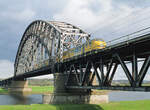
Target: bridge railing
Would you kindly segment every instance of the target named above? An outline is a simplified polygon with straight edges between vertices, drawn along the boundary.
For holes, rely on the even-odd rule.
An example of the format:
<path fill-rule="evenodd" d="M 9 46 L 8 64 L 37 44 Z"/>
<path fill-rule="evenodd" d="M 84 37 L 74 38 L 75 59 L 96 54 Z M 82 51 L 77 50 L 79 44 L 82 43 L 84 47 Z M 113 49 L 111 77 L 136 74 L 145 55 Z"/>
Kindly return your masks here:
<path fill-rule="evenodd" d="M 114 39 L 110 41 L 106 42 L 108 47 L 110 47 L 110 46 L 118 44 L 122 42 L 127 42 L 132 39 L 142 36 L 147 35 L 145 34 L 150 34 L 150 27 L 146 28 L 143 29 L 130 34 L 120 37 L 116 39 Z"/>

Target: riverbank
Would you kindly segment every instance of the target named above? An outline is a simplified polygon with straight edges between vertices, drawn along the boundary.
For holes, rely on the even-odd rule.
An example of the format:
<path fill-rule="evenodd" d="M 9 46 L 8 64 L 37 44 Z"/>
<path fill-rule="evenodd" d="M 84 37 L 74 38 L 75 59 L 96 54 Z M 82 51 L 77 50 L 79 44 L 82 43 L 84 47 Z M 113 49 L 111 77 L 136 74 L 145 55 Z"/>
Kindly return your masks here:
<path fill-rule="evenodd" d="M 8 94 L 9 93 L 8 90 L 1 88 L 0 89 L 0 94 Z"/>
<path fill-rule="evenodd" d="M 52 86 L 28 86 L 32 88 L 32 90 L 31 94 L 46 94 L 53 93 L 54 89 L 54 87 Z"/>
<path fill-rule="evenodd" d="M 31 94 L 46 94 L 53 93 L 54 87 L 52 86 L 30 86 L 28 87 L 32 88 L 32 92 L 29 93 Z M 9 91 L 6 89 L 0 88 L 0 94 L 9 94 Z"/>
<path fill-rule="evenodd" d="M 29 93 L 32 94 L 49 94 L 53 93 L 54 89 L 54 86 L 28 86 L 33 90 Z M 102 95 L 107 94 L 111 91 L 109 90 L 95 90 L 91 93 L 93 94 Z M 0 88 L 0 94 L 7 94 L 10 92 L 6 89 Z"/>
<path fill-rule="evenodd" d="M 150 100 L 143 100 L 139 101 L 125 101 L 117 102 L 113 102 L 106 104 L 94 105 L 90 104 L 72 105 L 45 105 L 41 104 L 25 105 L 4 105 L 0 106 L 0 110 L 149 110 Z"/>

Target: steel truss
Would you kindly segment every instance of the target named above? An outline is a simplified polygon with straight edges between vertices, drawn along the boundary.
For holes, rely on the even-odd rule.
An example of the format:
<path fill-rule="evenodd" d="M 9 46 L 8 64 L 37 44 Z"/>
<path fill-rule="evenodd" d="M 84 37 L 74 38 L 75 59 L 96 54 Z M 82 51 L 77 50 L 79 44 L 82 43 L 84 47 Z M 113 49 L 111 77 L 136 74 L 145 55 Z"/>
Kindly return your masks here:
<path fill-rule="evenodd" d="M 113 53 L 111 58 L 109 59 L 105 59 L 105 56 L 99 56 L 98 59 L 94 60 L 96 59 L 92 57 L 81 60 L 77 62 L 77 61 L 72 62 L 72 64 L 66 64 L 63 71 L 64 74 L 67 74 L 68 78 L 67 76 L 66 84 L 65 82 L 67 88 L 72 88 L 91 89 L 104 89 L 123 90 L 127 90 L 150 91 L 150 88 L 142 86 L 143 79 L 144 79 L 150 65 L 150 56 L 145 56 L 143 61 L 144 61 L 143 65 L 142 65 L 141 69 L 139 69 L 138 64 L 138 56 L 137 56 L 134 51 L 133 54 L 128 59 L 124 56 L 118 55 L 120 54 L 116 52 L 114 53 Z M 117 69 L 119 65 L 120 65 L 124 72 L 124 73 L 121 74 L 125 74 L 129 82 L 129 85 L 127 86 L 114 86 L 112 83 L 114 76 L 117 72 Z M 132 64 L 132 71 L 130 72 L 127 66 L 127 62 Z M 95 77 L 97 82 L 96 86 L 93 82 L 95 79 Z"/>
<path fill-rule="evenodd" d="M 19 46 L 15 61 L 14 69 L 15 71 L 14 72 L 15 76 L 39 69 L 44 66 L 41 66 L 44 61 L 44 60 L 48 60 L 50 68 L 51 67 L 52 67 L 55 62 L 56 64 L 56 58 L 58 63 L 62 61 L 63 51 L 77 46 L 82 44 L 84 42 L 88 41 L 90 36 L 90 35 L 84 32 L 84 31 L 77 27 L 68 23 L 55 21 L 46 21 L 38 20 L 33 22 L 27 27 L 27 28 L 24 33 Z"/>

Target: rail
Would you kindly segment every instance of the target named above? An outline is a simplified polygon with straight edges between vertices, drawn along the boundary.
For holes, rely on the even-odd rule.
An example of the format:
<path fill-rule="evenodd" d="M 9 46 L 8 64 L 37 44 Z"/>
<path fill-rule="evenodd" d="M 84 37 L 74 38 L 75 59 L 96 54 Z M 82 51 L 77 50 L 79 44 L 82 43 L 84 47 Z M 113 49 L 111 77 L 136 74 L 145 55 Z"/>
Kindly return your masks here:
<path fill-rule="evenodd" d="M 105 42 L 107 43 L 107 47 L 110 47 L 114 45 L 118 44 L 122 42 L 126 42 L 132 39 L 145 35 L 150 33 L 150 27 L 148 27 L 140 30 L 127 35 L 119 37 L 119 38 L 111 40 L 112 41 Z"/>

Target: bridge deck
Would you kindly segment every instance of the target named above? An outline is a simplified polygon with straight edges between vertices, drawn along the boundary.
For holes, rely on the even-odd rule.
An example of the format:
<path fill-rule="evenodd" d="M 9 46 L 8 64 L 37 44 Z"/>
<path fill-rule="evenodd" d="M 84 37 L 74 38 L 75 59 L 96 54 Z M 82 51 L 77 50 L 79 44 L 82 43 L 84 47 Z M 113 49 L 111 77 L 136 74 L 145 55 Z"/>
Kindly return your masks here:
<path fill-rule="evenodd" d="M 64 64 L 67 63 L 67 64 L 69 63 L 71 64 L 73 62 L 83 62 L 90 57 L 91 59 L 91 56 L 93 60 L 97 60 L 98 62 L 99 57 L 103 56 L 104 59 L 110 60 L 115 52 L 120 52 L 118 53 L 128 61 L 131 59 L 132 59 L 133 50 L 137 51 L 136 52 L 136 55 L 140 58 L 142 58 L 149 55 L 150 53 L 150 34 L 145 34 L 147 35 L 137 37 L 132 39 L 128 40 L 115 44 L 109 45 L 105 48 L 104 49 L 94 50 L 84 54 L 72 57 L 72 58 L 64 60 L 63 62 Z M 52 68 L 49 66 L 45 67 L 43 67 L 37 70 L 33 70 L 33 71 L 22 74 L 15 76 L 17 78 L 25 78 L 39 76 L 41 75 L 52 74 Z M 53 65 L 58 65 L 56 64 L 55 64 Z M 109 43 L 108 41 L 107 43 Z M 9 77 L 8 79 L 10 79 Z"/>
<path fill-rule="evenodd" d="M 49 64 L 49 66 L 43 67 L 36 70 L 35 70 L 28 72 L 27 72 L 23 74 L 18 75 L 13 78 L 17 79 L 21 79 L 25 78 L 34 77 L 42 75 L 52 74 L 53 72 L 52 73 L 52 68 Z"/>
<path fill-rule="evenodd" d="M 91 89 L 104 90 L 116 90 L 129 91 L 140 91 L 149 92 L 150 91 L 150 87 L 148 86 L 137 87 L 123 86 L 107 86 L 103 87 L 99 86 L 67 86 L 67 88 L 74 89 Z"/>
<path fill-rule="evenodd" d="M 105 48 L 104 49 L 94 50 L 84 54 L 73 57 L 69 59 L 64 60 L 63 63 L 67 63 L 71 62 L 69 63 L 76 61 L 74 62 L 83 61 L 89 58 L 89 57 L 93 57 L 93 60 L 97 60 L 97 58 L 101 57 L 102 55 L 104 59 L 110 60 L 111 57 L 112 59 L 112 55 L 117 52 L 118 53 L 128 61 L 131 59 L 133 52 L 135 52 L 138 58 L 142 58 L 149 55 L 150 53 L 150 34 L 146 34 L 146 35 L 141 36 L 128 40 L 115 44 L 109 45 Z"/>
<path fill-rule="evenodd" d="M 71 65 L 76 63 L 80 63 L 83 65 L 83 69 L 86 65 L 83 64 L 86 64 L 88 60 L 89 59 L 94 61 L 97 63 L 101 62 L 99 60 L 102 56 L 103 60 L 108 61 L 106 60 L 110 61 L 115 54 L 118 53 L 123 59 L 123 61 L 132 61 L 133 57 L 133 54 L 136 54 L 137 58 L 144 58 L 150 55 L 150 34 L 144 34 L 146 35 L 142 35 L 135 38 L 125 40 L 121 42 L 117 43 L 115 43 L 107 42 L 107 44 L 108 45 L 106 48 L 98 50 L 94 50 L 84 54 L 73 57 L 69 59 L 64 60 L 62 63 L 59 64 L 64 65 Z M 41 68 L 40 69 L 29 72 L 15 76 L 16 77 L 9 78 L 2 82 L 13 80 L 11 79 L 16 79 L 32 77 L 37 76 L 48 74 L 52 74 L 53 72 L 54 67 L 51 67 L 49 64 L 49 66 Z M 133 90 L 144 91 L 150 91 L 150 87 L 124 87 L 102 86 L 65 86 L 69 88 L 74 88 L 91 89 L 105 89 L 122 90 L 130 90 L 135 91 Z M 55 72 L 57 72 L 56 70 L 60 71 L 58 70 L 60 69 L 56 69 Z M 58 65 L 58 63 L 57 63 L 53 65 Z M 108 44 L 109 43 L 111 43 L 112 44 Z M 64 66 L 60 67 L 61 68 Z"/>

